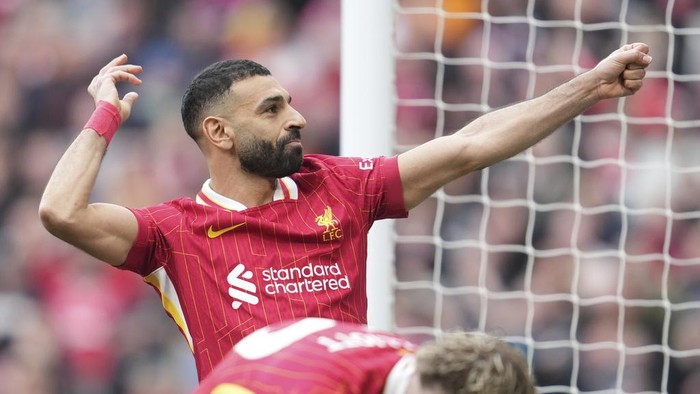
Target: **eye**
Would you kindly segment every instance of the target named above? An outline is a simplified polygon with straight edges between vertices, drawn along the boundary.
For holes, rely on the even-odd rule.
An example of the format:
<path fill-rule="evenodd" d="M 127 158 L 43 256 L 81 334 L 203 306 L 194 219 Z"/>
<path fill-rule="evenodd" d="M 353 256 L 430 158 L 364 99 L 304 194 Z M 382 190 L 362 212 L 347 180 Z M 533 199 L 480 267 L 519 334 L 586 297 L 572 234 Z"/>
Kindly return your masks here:
<path fill-rule="evenodd" d="M 269 107 L 265 110 L 265 112 L 270 113 L 277 113 L 277 107 L 278 106 L 274 105 Z"/>

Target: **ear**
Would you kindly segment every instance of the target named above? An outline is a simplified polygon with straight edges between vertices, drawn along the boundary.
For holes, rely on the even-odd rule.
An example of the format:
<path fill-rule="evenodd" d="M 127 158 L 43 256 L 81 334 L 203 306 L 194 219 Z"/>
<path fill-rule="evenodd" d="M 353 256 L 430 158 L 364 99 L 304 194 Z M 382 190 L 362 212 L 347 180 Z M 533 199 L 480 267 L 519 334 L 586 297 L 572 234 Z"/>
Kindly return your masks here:
<path fill-rule="evenodd" d="M 231 149 L 233 146 L 233 129 L 229 122 L 224 118 L 216 116 L 210 116 L 203 119 L 202 126 L 204 136 L 210 143 L 221 149 Z"/>

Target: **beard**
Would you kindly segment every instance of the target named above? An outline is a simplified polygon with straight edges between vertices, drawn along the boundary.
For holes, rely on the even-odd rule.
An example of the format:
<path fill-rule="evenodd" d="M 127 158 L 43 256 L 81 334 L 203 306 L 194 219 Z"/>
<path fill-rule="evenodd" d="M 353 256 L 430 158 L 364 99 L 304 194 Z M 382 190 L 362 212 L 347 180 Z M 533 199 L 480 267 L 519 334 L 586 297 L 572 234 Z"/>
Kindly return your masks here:
<path fill-rule="evenodd" d="M 303 159 L 303 150 L 300 145 L 286 146 L 290 141 L 300 141 L 300 132 L 296 129 L 292 129 L 289 134 L 274 142 L 254 137 L 246 141 L 239 146 L 238 153 L 241 167 L 244 171 L 267 178 L 282 178 L 290 175 L 298 171 L 301 167 Z"/>

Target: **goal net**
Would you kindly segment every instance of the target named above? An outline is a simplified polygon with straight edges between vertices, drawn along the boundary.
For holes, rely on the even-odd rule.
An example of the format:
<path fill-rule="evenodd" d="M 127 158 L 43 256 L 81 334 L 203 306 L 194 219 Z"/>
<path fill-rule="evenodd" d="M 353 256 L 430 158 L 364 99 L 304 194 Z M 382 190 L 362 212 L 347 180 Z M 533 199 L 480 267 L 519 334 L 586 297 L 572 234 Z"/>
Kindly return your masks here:
<path fill-rule="evenodd" d="M 534 371 L 541 393 L 607 392 L 692 393 L 700 386 L 700 43 L 700 7 L 697 2 L 677 0 L 395 0 L 391 2 L 390 79 L 393 88 L 388 109 L 392 117 L 390 153 L 399 153 L 439 136 L 449 134 L 487 111 L 541 94 L 589 68 L 624 43 L 648 42 L 654 60 L 642 90 L 632 97 L 600 103 L 530 149 L 510 159 L 449 184 L 411 212 L 409 218 L 393 222 L 388 233 L 392 251 L 390 275 L 369 285 L 388 287 L 369 303 L 388 306 L 391 330 L 421 339 L 452 329 L 479 330 L 498 334 L 523 350 Z M 382 247 L 370 244 L 370 255 Z"/>

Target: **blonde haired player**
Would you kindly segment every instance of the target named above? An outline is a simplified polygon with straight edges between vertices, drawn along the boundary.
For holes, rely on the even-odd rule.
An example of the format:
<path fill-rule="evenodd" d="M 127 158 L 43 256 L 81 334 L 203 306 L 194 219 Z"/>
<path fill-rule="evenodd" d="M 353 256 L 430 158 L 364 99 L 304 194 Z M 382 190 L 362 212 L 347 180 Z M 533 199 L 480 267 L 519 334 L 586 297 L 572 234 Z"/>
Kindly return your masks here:
<path fill-rule="evenodd" d="M 495 336 L 481 333 L 450 332 L 420 346 L 394 334 L 369 329 L 363 325 L 338 322 L 319 318 L 307 318 L 302 320 L 279 323 L 259 330 L 240 341 L 215 369 L 202 381 L 194 394 L 269 394 L 276 393 L 299 394 L 319 393 L 360 394 L 535 394 L 535 388 L 527 363 L 519 351 Z"/>

